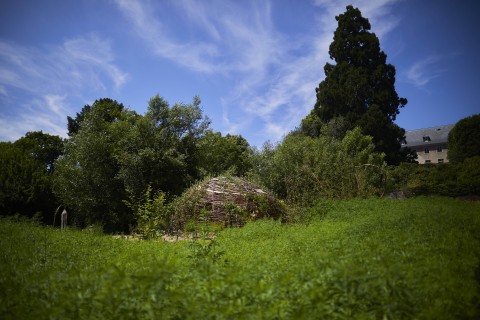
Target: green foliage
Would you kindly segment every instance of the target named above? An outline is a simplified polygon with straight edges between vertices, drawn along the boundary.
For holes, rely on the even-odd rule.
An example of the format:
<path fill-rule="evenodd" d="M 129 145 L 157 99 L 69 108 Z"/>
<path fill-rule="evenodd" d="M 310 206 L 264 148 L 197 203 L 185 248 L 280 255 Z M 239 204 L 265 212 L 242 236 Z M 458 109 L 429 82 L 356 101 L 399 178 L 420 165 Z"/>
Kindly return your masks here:
<path fill-rule="evenodd" d="M 335 65 L 327 63 L 324 68 L 326 77 L 316 89 L 317 100 L 312 112 L 302 123 L 302 131 L 311 137 L 322 130 L 314 128 L 341 116 L 350 130 L 359 126 L 364 134 L 372 136 L 376 151 L 385 153 L 387 162 L 391 164 L 396 164 L 403 160 L 399 140 L 404 137 L 405 131 L 393 123 L 401 108 L 406 105 L 407 99 L 399 98 L 395 90 L 395 67 L 386 63 L 386 54 L 381 50 L 377 36 L 369 31 L 371 27 L 368 19 L 364 18 L 359 10 L 348 5 L 346 12 L 337 16 L 338 26 L 334 34 L 334 39 L 329 48 L 330 57 L 336 61 Z"/>
<path fill-rule="evenodd" d="M 71 221 L 80 226 L 84 226 L 97 223 L 103 225 L 107 233 L 116 230 L 128 231 L 128 226 L 132 221 L 131 212 L 122 201 L 127 199 L 127 194 L 121 180 L 117 179 L 119 168 L 119 163 L 115 157 L 118 147 L 118 141 L 122 135 L 116 128 L 116 123 L 128 123 L 135 115 L 123 110 L 123 106 L 115 101 L 108 99 L 102 99 L 93 105 L 81 123 L 77 133 L 73 134 L 66 143 L 64 156 L 57 161 L 55 174 L 54 191 L 63 204 L 68 207 L 71 214 Z"/>
<path fill-rule="evenodd" d="M 194 181 L 199 177 L 197 168 L 198 164 L 198 154 L 197 147 L 198 141 L 205 132 L 209 125 L 209 119 L 203 117 L 199 97 L 194 97 L 192 104 L 176 104 L 171 107 L 161 96 L 157 95 L 150 100 L 147 112 L 144 117 L 138 117 L 133 125 L 116 125 L 120 137 L 118 142 L 119 147 L 115 155 L 120 167 L 117 176 L 121 180 L 128 191 L 139 197 L 150 184 L 154 190 L 161 190 L 173 195 L 179 195 Z"/>
<path fill-rule="evenodd" d="M 200 238 L 195 237 L 194 236 L 190 242 L 190 253 L 187 257 L 191 259 L 195 268 L 202 268 L 209 269 L 211 265 L 216 263 L 220 261 L 225 252 L 218 249 L 218 245 L 216 239 L 211 237 L 211 233 L 209 232 L 209 228 L 205 225 L 202 229 L 200 234 Z M 215 237 L 215 234 L 212 235 Z"/>
<path fill-rule="evenodd" d="M 134 211 L 134 216 L 136 220 L 136 225 L 135 232 L 146 239 L 157 238 L 170 227 L 170 223 L 172 211 L 170 206 L 166 202 L 167 195 L 162 192 L 153 193 L 151 186 L 149 186 L 144 193 L 143 201 L 137 205 L 129 204 Z"/>
<path fill-rule="evenodd" d="M 157 95 L 150 100 L 147 112 L 144 116 L 138 115 L 112 99 L 100 99 L 77 115 L 71 137 L 66 143 L 65 154 L 57 163 L 58 170 L 55 175 L 55 192 L 64 204 L 73 211 L 74 221 L 81 226 L 97 223 L 103 225 L 107 232 L 118 231 L 128 232 L 129 226 L 134 223 L 134 214 L 124 203 L 130 198 L 141 199 L 148 187 L 174 195 L 178 195 L 199 176 L 197 169 L 197 142 L 209 125 L 208 119 L 202 117 L 199 97 L 194 97 L 192 104 L 176 104 L 170 107 L 164 99 Z"/>
<path fill-rule="evenodd" d="M 45 166 L 46 171 L 51 174 L 54 170 L 55 161 L 63 154 L 64 142 L 62 138 L 44 133 L 41 131 L 37 131 L 33 132 L 27 132 L 25 136 L 17 140 L 14 144 L 24 151 L 26 154 L 30 155 Z"/>
<path fill-rule="evenodd" d="M 285 224 L 265 220 L 247 224 L 243 229 L 225 229 L 213 240 L 205 233 L 198 240 L 172 243 L 160 241 L 131 241 L 70 229 L 62 231 L 4 219 L 0 221 L 0 319 L 221 319 L 297 319 L 302 318 L 329 319 L 475 319 L 479 317 L 478 302 L 480 298 L 477 275 L 480 262 L 480 227 L 479 204 L 440 197 L 419 198 L 402 200 L 378 199 L 320 202 L 310 209 L 314 218 L 307 224 Z"/>
<path fill-rule="evenodd" d="M 119 103 L 115 100 L 108 98 L 97 99 L 92 105 L 85 105 L 82 109 L 80 113 L 76 113 L 76 118 L 67 117 L 68 123 L 68 135 L 71 137 L 79 131 L 81 127 L 83 122 L 86 118 L 90 111 L 94 109 L 97 116 L 106 122 L 115 122 L 121 115 L 124 109 L 123 104 Z"/>
<path fill-rule="evenodd" d="M 371 137 L 362 135 L 359 128 L 348 132 L 342 140 L 326 136 L 315 138 L 306 137 L 301 135 L 289 135 L 273 152 L 266 148 L 265 155 L 259 155 L 269 158 L 260 160 L 256 175 L 260 181 L 279 196 L 295 203 L 307 204 L 321 197 L 336 198 L 345 198 L 378 194 L 383 193 L 384 177 L 384 168 L 383 155 L 375 152 Z"/>
<path fill-rule="evenodd" d="M 203 137 L 202 136 L 198 142 L 199 158 L 198 164 L 201 177 L 210 176 L 218 176 L 223 174 L 228 171 L 235 176 L 244 176 L 251 168 L 251 154 L 252 152 L 248 143 L 242 136 L 232 135 L 227 134 L 227 135 L 223 137 L 220 132 L 215 132 L 208 130 Z"/>
<path fill-rule="evenodd" d="M 15 145 L 10 143 L 0 142 L 0 208 L 2 215 L 11 215 L 17 213 L 23 213 L 31 216 L 33 213 L 28 207 L 34 206 L 37 196 L 36 189 L 40 183 L 43 171 L 41 164 L 32 157 L 26 154 L 19 148 Z"/>
<path fill-rule="evenodd" d="M 404 163 L 395 167 L 389 167 L 388 172 L 388 188 L 389 192 L 401 190 L 408 195 L 441 195 L 454 197 L 465 196 L 480 195 L 480 155 L 466 159 L 463 163 L 452 163 L 429 165 L 410 164 Z"/>
<path fill-rule="evenodd" d="M 313 137 L 317 137 L 320 135 L 321 131 L 321 127 L 323 126 L 323 122 L 317 114 L 316 114 L 313 109 L 304 119 L 302 119 L 300 128 L 300 132 L 306 136 Z"/>
<path fill-rule="evenodd" d="M 49 228 L 40 228 L 28 223 L 14 223 L 3 220 L 0 225 L 0 253 L 1 257 L 0 280 L 1 291 L 0 296 L 0 318 L 5 319 L 64 319 L 68 318 L 85 319 L 101 318 L 106 319 L 120 318 L 125 319 L 153 319 L 153 312 L 161 318 L 163 312 L 172 313 L 172 307 L 169 311 L 153 310 L 151 305 L 165 301 L 166 285 L 171 281 L 173 254 L 168 263 L 165 257 L 173 252 L 171 247 L 165 246 L 159 247 L 147 242 L 133 242 L 98 235 L 91 232 L 82 232 L 69 229 L 62 231 Z"/>
<path fill-rule="evenodd" d="M 57 201 L 52 192 L 52 179 L 51 174 L 54 169 L 54 160 L 62 153 L 62 141 L 60 137 L 48 135 L 41 132 L 28 132 L 26 136 L 21 138 L 14 143 L 0 142 L 0 215 L 8 215 L 19 214 L 29 216 L 38 215 L 44 223 L 51 223 Z"/>
<path fill-rule="evenodd" d="M 277 196 L 285 197 L 281 193 L 280 195 L 278 186 L 280 179 L 280 172 L 276 171 L 276 167 L 274 166 L 272 161 L 276 153 L 278 146 L 273 144 L 269 141 L 267 141 L 261 146 L 263 147 L 259 150 L 256 148 L 253 149 L 252 162 L 252 170 L 248 174 L 248 179 L 268 188 L 271 191 L 275 192 Z"/>
<path fill-rule="evenodd" d="M 192 232 L 196 231 L 199 221 L 204 217 L 205 213 L 198 205 L 202 197 L 206 197 L 207 193 L 205 189 L 200 186 L 209 178 L 207 177 L 202 181 L 198 181 L 187 189 L 183 194 L 172 201 L 173 214 L 172 219 L 172 229 L 178 232 L 180 230 L 184 230 Z"/>
<path fill-rule="evenodd" d="M 448 138 L 448 157 L 449 161 L 454 163 L 463 162 L 465 159 L 476 156 L 480 156 L 480 141 L 478 138 L 480 135 L 480 113 L 460 120 L 455 125 L 450 132 Z"/>

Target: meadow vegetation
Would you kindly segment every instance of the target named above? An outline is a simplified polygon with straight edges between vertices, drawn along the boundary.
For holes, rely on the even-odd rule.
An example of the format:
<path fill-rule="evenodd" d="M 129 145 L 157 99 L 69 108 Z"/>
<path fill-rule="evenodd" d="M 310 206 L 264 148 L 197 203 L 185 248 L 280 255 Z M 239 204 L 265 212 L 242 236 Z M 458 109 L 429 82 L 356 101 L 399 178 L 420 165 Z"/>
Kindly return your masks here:
<path fill-rule="evenodd" d="M 406 132 L 393 122 L 406 101 L 395 93 L 395 68 L 389 64 L 370 25 L 358 10 L 349 5 L 346 12 L 335 18 L 340 22 L 329 52 L 336 64 L 325 64 L 325 78 L 316 89 L 317 101 L 311 113 L 278 144 L 267 143 L 259 150 L 241 136 L 213 132 L 196 96 L 190 104 L 178 103 L 171 105 L 159 95 L 152 97 L 143 116 L 106 97 L 84 107 L 74 118 L 68 117 L 68 140 L 41 132 L 30 132 L 14 143 L 0 141 L 0 319 L 398 319 L 480 319 L 480 203 L 458 200 L 466 196 L 474 199 L 480 195 L 480 148 L 470 143 L 480 127 L 479 116 L 460 123 L 450 138 L 457 155 L 452 163 L 425 166 L 415 163 L 414 154 L 399 144 Z M 55 213 L 68 211 L 68 228 L 60 231 Z M 403 195 L 401 201 L 384 197 L 391 192 Z M 167 235 L 179 241 L 162 241 Z"/>
<path fill-rule="evenodd" d="M 400 201 L 387 199 L 321 200 L 304 213 L 307 223 L 283 224 L 278 221 L 266 220 L 249 223 L 242 228 L 229 228 L 219 232 L 214 239 L 195 239 L 171 243 L 157 240 L 136 241 L 104 235 L 95 230 L 57 229 L 41 226 L 28 220 L 2 219 L 0 223 L 0 314 L 2 319 L 221 319 L 225 318 L 254 319 L 348 319 L 474 319 L 480 317 L 480 204 L 440 197 L 419 197 Z M 200 224 L 199 231 L 206 230 Z"/>

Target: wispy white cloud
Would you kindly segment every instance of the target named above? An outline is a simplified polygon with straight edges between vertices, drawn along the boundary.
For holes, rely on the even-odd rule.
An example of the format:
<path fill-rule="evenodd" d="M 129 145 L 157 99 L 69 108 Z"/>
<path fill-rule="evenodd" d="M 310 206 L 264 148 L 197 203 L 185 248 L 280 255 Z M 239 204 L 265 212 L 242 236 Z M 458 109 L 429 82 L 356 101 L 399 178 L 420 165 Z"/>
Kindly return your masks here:
<path fill-rule="evenodd" d="M 418 87 L 424 87 L 431 81 L 436 78 L 440 76 L 444 71 L 438 67 L 438 63 L 442 60 L 438 55 L 433 55 L 416 62 L 406 71 L 406 76 L 409 82 L 413 84 Z"/>
<path fill-rule="evenodd" d="M 28 104 L 20 106 L 23 109 L 19 116 L 15 118 L 0 116 L 0 141 L 8 140 L 12 141 L 19 138 L 29 131 L 43 131 L 50 134 L 66 137 L 66 130 L 65 126 L 66 116 L 71 109 L 66 101 L 67 96 L 53 95 L 46 95 L 34 99 Z"/>
<path fill-rule="evenodd" d="M 110 43 L 93 35 L 86 37 L 81 37 L 65 41 L 62 45 L 46 49 L 25 47 L 10 43 L 0 42 L 0 67 L 2 71 L 0 77 L 0 84 L 5 88 L 13 87 L 23 90 L 45 92 L 46 90 L 57 91 L 75 88 L 87 87 L 104 88 L 108 86 L 108 82 L 112 83 L 115 88 L 119 88 L 127 81 L 127 74 L 123 72 L 115 65 Z"/>
<path fill-rule="evenodd" d="M 74 65 L 76 78 L 83 77 L 90 79 L 95 77 L 96 83 L 100 83 L 103 88 L 104 86 L 102 76 L 103 75 L 111 81 L 117 89 L 124 85 L 128 78 L 127 74 L 119 69 L 114 63 L 114 55 L 113 55 L 110 42 L 99 38 L 96 36 L 90 36 L 86 38 L 82 37 L 65 41 L 62 48 L 65 55 L 63 61 L 65 65 Z M 86 66 L 87 71 L 84 70 Z"/>
<path fill-rule="evenodd" d="M 2 96 L 2 102 L 0 106 L 0 117 L 1 123 L 0 140 L 15 140 L 28 131 L 43 130 L 47 132 L 64 136 L 66 132 L 66 116 L 72 113 L 67 103 L 67 94 L 82 99 L 81 94 L 86 91 L 97 92 L 104 92 L 108 89 L 119 90 L 128 79 L 128 75 L 115 65 L 110 42 L 93 35 L 66 40 L 61 45 L 47 48 L 27 47 L 0 41 L 0 92 Z M 13 93 L 22 97 L 21 99 L 16 99 Z M 10 108 L 16 108 L 15 112 L 11 112 Z"/>
<path fill-rule="evenodd" d="M 126 18 L 133 24 L 135 33 L 141 38 L 152 48 L 154 53 L 163 58 L 169 59 L 194 71 L 208 73 L 227 74 L 233 72 L 249 72 L 263 70 L 269 60 L 273 59 L 280 53 L 275 51 L 276 47 L 275 43 L 281 40 L 274 36 L 272 23 L 270 19 L 270 2 L 262 2 L 240 3 L 219 1 L 211 2 L 193 0 L 169 2 L 174 6 L 168 13 L 176 12 L 175 18 L 187 23 L 175 22 L 176 29 L 166 23 L 168 17 L 166 13 L 162 11 L 162 6 L 153 6 L 150 2 L 122 0 L 115 0 L 117 6 Z M 181 33 L 192 34 L 187 40 L 177 35 Z M 205 37 L 204 30 L 210 37 Z"/>
<path fill-rule="evenodd" d="M 220 41 L 222 38 L 220 30 L 220 26 L 215 22 L 219 18 L 211 19 L 210 17 L 213 13 L 209 10 L 209 8 L 202 3 L 198 1 L 192 0 L 184 0 L 182 1 L 174 1 L 173 4 L 179 7 L 187 16 L 189 21 L 190 21 L 204 30 L 208 33 L 208 35 L 216 41 Z M 222 5 L 221 3 L 216 5 Z"/>
<path fill-rule="evenodd" d="M 142 38 L 155 53 L 162 58 L 170 60 L 192 71 L 222 76 L 233 82 L 231 91 L 225 93 L 221 98 L 223 126 L 226 131 L 234 133 L 244 133 L 255 123 L 255 131 L 259 133 L 258 140 L 277 140 L 300 123 L 301 119 L 310 111 L 315 101 L 315 88 L 324 77 L 323 67 L 329 59 L 328 51 L 337 23 L 334 17 L 343 12 L 350 1 L 324 0 L 314 1 L 312 9 L 318 12 L 309 31 L 299 34 L 288 35 L 280 32 L 273 20 L 272 13 L 277 1 L 207 1 L 191 0 L 167 2 L 174 10 L 168 10 L 169 17 L 162 11 L 165 6 L 155 6 L 153 2 L 122 0 L 114 0 L 118 8 L 132 24 L 137 35 Z M 376 34 L 380 37 L 385 36 L 395 28 L 399 21 L 392 10 L 393 5 L 401 0 L 382 0 L 376 1 L 360 0 L 353 3 L 370 21 Z M 175 23 L 175 31 L 169 19 L 181 20 L 182 23 Z"/>
<path fill-rule="evenodd" d="M 218 56 L 218 52 L 216 47 L 206 42 L 183 42 L 173 38 L 168 33 L 168 29 L 161 21 L 160 16 L 161 12 L 156 12 L 159 8 L 153 6 L 147 2 L 124 0 L 114 0 L 118 7 L 127 18 L 133 25 L 134 29 L 139 36 L 145 40 L 157 55 L 172 60 L 193 70 L 204 72 L 212 72 L 217 69 L 217 65 L 212 61 L 212 57 Z"/>
<path fill-rule="evenodd" d="M 350 1 L 321 0 L 314 3 L 318 8 L 318 15 L 311 34 L 302 35 L 301 39 L 294 40 L 300 45 L 302 54 L 293 54 L 287 44 L 274 49 L 286 52 L 275 66 L 274 78 L 270 75 L 261 79 L 265 84 L 265 90 L 257 91 L 243 101 L 244 108 L 252 115 L 257 115 L 263 119 L 265 125 L 262 133 L 266 139 L 278 140 L 289 131 L 300 124 L 301 119 L 311 110 L 315 101 L 315 88 L 324 78 L 323 67 L 329 59 L 328 49 L 333 37 L 333 33 L 337 26 L 337 22 L 334 17 L 343 12 Z M 386 36 L 397 24 L 399 20 L 392 14 L 392 6 L 397 0 L 385 0 L 381 1 L 359 1 L 353 4 L 359 7 L 365 17 L 369 17 L 373 30 L 379 37 Z"/>

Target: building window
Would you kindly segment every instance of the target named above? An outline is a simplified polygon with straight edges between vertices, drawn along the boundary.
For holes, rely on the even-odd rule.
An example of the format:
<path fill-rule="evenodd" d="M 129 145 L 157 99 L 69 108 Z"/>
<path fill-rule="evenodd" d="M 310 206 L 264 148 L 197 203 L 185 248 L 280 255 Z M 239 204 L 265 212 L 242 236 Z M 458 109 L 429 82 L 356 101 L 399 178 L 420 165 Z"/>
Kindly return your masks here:
<path fill-rule="evenodd" d="M 429 148 L 425 148 L 424 151 L 425 153 L 429 153 Z"/>
<path fill-rule="evenodd" d="M 423 136 L 423 142 L 430 142 L 431 140 L 429 136 Z"/>
<path fill-rule="evenodd" d="M 431 163 L 431 160 L 425 160 L 425 163 Z"/>
<path fill-rule="evenodd" d="M 444 159 L 440 158 L 442 159 L 438 159 L 438 163 L 443 163 L 444 161 Z"/>
<path fill-rule="evenodd" d="M 438 146 L 437 148 L 437 152 L 443 152 L 443 150 L 442 146 Z"/>
<path fill-rule="evenodd" d="M 403 140 L 400 140 L 401 145 L 406 145 L 407 143 L 406 139 L 401 139 Z"/>

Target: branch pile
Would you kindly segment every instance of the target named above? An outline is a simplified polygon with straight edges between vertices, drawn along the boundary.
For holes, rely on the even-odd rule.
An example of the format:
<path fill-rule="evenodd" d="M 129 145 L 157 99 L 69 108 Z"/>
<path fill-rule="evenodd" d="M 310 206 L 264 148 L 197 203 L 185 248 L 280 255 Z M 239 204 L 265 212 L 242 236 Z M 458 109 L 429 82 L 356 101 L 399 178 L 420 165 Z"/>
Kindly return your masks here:
<path fill-rule="evenodd" d="M 243 179 L 236 177 L 217 177 L 191 187 L 178 200 L 174 219 L 177 229 L 183 229 L 185 225 L 188 221 L 201 222 L 207 222 L 221 224 L 227 227 L 238 227 L 243 226 L 246 222 L 264 218 L 272 218 L 277 219 L 282 217 L 285 212 L 285 208 L 283 204 L 274 197 L 257 186 Z"/>

